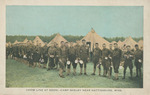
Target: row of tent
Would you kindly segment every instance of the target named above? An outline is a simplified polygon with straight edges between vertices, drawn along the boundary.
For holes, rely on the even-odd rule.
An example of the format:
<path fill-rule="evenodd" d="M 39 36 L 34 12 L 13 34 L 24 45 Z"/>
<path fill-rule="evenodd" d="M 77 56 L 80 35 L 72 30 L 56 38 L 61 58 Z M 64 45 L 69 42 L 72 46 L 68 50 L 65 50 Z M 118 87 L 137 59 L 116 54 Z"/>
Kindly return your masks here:
<path fill-rule="evenodd" d="M 110 42 L 109 42 L 97 34 L 94 30 L 93 28 L 89 33 L 88 31 L 88 34 L 79 41 L 79 44 L 81 44 L 83 39 L 87 40 L 85 41 L 89 44 L 91 51 L 94 47 L 94 45 L 95 43 L 99 43 L 99 47 L 102 48 L 103 43 L 105 43 L 107 48 L 109 47 Z M 133 37 L 127 37 L 123 42 L 119 40 L 118 42 L 112 41 L 111 44 L 118 43 L 119 48 L 121 48 L 125 45 L 130 45 L 132 49 L 133 47 L 134 49 L 135 44 L 137 44 L 140 46 L 138 47 L 143 47 L 143 40 L 140 40 L 138 43 L 131 38 Z M 47 45 L 48 46 L 50 46 L 52 42 L 54 42 L 58 43 L 59 47 L 60 46 L 60 42 L 62 41 L 67 42 L 67 40 L 58 33 Z M 33 41 L 29 40 L 29 42 L 34 44 L 35 45 L 39 44 L 40 42 L 41 46 L 44 46 L 45 45 L 45 41 L 44 43 L 37 35 Z M 23 43 L 27 43 L 28 41 L 27 37 L 23 42 L 19 42 L 16 40 L 13 44 Z M 8 45 L 12 43 L 9 42 L 5 44 L 7 44 Z"/>

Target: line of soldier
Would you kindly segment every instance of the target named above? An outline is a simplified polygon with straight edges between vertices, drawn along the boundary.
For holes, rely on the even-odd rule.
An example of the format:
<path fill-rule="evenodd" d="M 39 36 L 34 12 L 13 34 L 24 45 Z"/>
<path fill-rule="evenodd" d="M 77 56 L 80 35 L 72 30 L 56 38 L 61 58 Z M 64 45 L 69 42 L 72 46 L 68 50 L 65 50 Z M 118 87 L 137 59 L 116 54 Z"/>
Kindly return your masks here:
<path fill-rule="evenodd" d="M 70 47 L 68 46 L 68 42 L 61 41 L 61 46 L 59 47 L 57 43 L 52 43 L 50 47 L 49 46 L 48 48 L 46 43 L 45 46 L 41 47 L 41 44 L 37 44 L 35 47 L 34 43 L 28 43 L 24 45 L 17 44 L 9 47 L 10 46 L 6 47 L 6 57 L 7 59 L 10 54 L 12 58 L 17 59 L 21 59 L 26 60 L 29 64 L 29 66 L 33 66 L 34 68 L 37 64 L 40 68 L 42 63 L 43 67 L 46 67 L 47 62 L 49 62 L 47 71 L 53 68 L 57 68 L 57 70 L 59 65 L 59 76 L 63 78 L 64 78 L 64 76 L 63 72 L 65 72 L 67 67 L 67 75 L 69 75 L 71 71 L 71 64 L 73 67 L 73 75 L 76 75 L 76 71 L 77 65 L 78 63 L 80 67 L 80 75 L 82 75 L 83 73 L 83 69 L 84 67 L 84 75 L 87 75 L 86 70 L 87 65 L 86 65 L 89 61 L 89 47 L 86 43 L 86 40 L 82 39 L 82 43 L 81 47 L 77 41 L 77 45 L 73 46 L 73 42 L 70 43 Z M 132 63 L 133 59 L 136 67 L 136 77 L 142 77 L 141 66 L 142 68 L 143 58 L 143 50 L 139 49 L 139 47 L 136 43 L 135 48 L 137 50 L 133 51 L 132 51 L 130 46 L 128 45 L 123 47 L 125 48 L 121 50 L 121 49 L 118 48 L 118 44 L 116 43 L 113 44 L 115 45 L 110 44 L 109 47 L 109 49 L 106 48 L 106 44 L 105 43 L 102 45 L 103 49 L 101 50 L 98 43 L 95 43 L 95 47 L 93 51 L 92 61 L 94 65 L 93 72 L 91 75 L 95 75 L 96 70 L 96 66 L 97 67 L 99 71 L 98 75 L 101 76 L 101 65 L 103 68 L 103 75 L 104 77 L 108 76 L 108 78 L 110 78 L 112 74 L 112 67 L 114 70 L 115 75 L 114 80 L 118 80 L 119 78 L 118 79 L 119 67 L 122 60 L 124 64 L 123 67 L 124 67 L 123 78 L 125 80 L 126 70 L 128 66 L 130 70 L 131 80 L 133 76 L 132 72 L 133 74 L 132 68 L 133 70 L 133 61 Z M 111 48 L 114 46 L 114 49 Z"/>

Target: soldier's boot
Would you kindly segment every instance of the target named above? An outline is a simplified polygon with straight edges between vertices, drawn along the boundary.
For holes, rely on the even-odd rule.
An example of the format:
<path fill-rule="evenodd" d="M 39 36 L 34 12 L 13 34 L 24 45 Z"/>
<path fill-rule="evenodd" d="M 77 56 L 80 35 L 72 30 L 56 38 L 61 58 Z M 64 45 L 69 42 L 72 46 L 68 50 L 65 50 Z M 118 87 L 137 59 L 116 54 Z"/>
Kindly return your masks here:
<path fill-rule="evenodd" d="M 36 66 L 36 62 L 34 62 L 34 69 Z"/>
<path fill-rule="evenodd" d="M 95 73 L 96 69 L 93 69 L 93 73 L 90 75 L 95 75 Z"/>
<path fill-rule="evenodd" d="M 61 67 L 59 70 L 59 75 L 62 79 L 63 77 L 64 79 L 63 70 Z"/>
<path fill-rule="evenodd" d="M 124 75 L 122 79 L 125 79 L 126 71 L 125 69 L 124 71 Z"/>
<path fill-rule="evenodd" d="M 110 76 L 112 76 L 112 67 L 110 67 Z"/>
<path fill-rule="evenodd" d="M 80 75 L 82 75 L 82 68 L 80 68 Z"/>
<path fill-rule="evenodd" d="M 118 73 L 116 73 L 116 80 L 120 79 L 118 77 Z"/>
<path fill-rule="evenodd" d="M 69 69 L 67 69 L 67 77 L 70 73 L 69 72 Z"/>
<path fill-rule="evenodd" d="M 106 70 L 104 70 L 103 78 L 104 77 L 106 77 Z"/>
<path fill-rule="evenodd" d="M 76 75 L 76 69 L 74 67 L 73 71 L 74 71 L 73 75 Z"/>
<path fill-rule="evenodd" d="M 131 75 L 130 79 L 132 79 L 132 68 L 130 71 L 130 77 Z"/>
<path fill-rule="evenodd" d="M 108 77 L 110 80 L 110 71 L 106 72 L 108 73 Z"/>
<path fill-rule="evenodd" d="M 136 77 L 138 77 L 138 69 L 136 67 Z"/>
<path fill-rule="evenodd" d="M 140 78 L 142 78 L 141 69 L 140 67 L 139 71 L 140 75 Z"/>
<path fill-rule="evenodd" d="M 99 76 L 101 76 L 101 69 L 99 69 Z"/>
<path fill-rule="evenodd" d="M 39 69 L 41 66 L 39 62 L 38 65 Z"/>
<path fill-rule="evenodd" d="M 87 75 L 86 70 L 86 68 L 84 68 L 84 75 Z"/>

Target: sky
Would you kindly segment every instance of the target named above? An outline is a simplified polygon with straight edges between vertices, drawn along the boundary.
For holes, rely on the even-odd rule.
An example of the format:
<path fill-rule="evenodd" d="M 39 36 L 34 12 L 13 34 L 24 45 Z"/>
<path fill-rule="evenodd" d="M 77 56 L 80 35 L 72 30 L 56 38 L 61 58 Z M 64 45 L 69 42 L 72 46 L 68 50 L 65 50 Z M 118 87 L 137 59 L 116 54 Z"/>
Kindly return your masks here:
<path fill-rule="evenodd" d="M 91 31 L 91 28 L 93 28 L 97 34 L 103 37 L 129 37 L 127 36 L 136 37 L 143 37 L 143 7 L 141 6 L 10 6 L 10 5 L 6 7 L 6 35 L 27 35 L 34 36 L 38 35 L 49 36 L 55 33 L 59 33 L 62 35 L 80 35 L 84 36 L 89 32 Z"/>

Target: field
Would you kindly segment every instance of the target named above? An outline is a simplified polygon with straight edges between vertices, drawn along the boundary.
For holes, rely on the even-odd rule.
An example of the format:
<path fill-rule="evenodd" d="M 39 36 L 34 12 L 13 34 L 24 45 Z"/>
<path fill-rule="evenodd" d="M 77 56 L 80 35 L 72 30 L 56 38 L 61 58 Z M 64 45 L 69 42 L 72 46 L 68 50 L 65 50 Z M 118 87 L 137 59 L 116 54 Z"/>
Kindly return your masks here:
<path fill-rule="evenodd" d="M 65 78 L 60 78 L 57 70 L 53 70 L 47 71 L 46 69 L 37 67 L 35 68 L 29 67 L 25 64 L 12 59 L 7 59 L 6 62 L 6 87 L 12 88 L 25 87 L 31 87 L 54 88 L 142 88 L 143 86 L 143 79 L 135 78 L 133 80 L 129 79 L 130 73 L 129 74 L 129 69 L 127 69 L 126 79 L 122 81 L 123 69 L 119 69 L 119 79 L 118 81 L 112 80 L 112 79 L 114 75 L 112 75 L 111 79 L 109 79 L 106 77 L 102 77 L 98 76 L 98 71 L 97 71 L 95 76 L 91 75 L 91 74 L 93 71 L 93 65 L 92 63 L 88 63 L 87 66 L 87 76 L 85 75 L 79 75 L 79 64 L 77 67 L 77 75 L 75 76 L 73 76 L 72 72 L 70 76 L 65 76 Z M 133 73 L 134 78 L 135 76 L 135 68 L 134 66 Z M 63 74 L 66 75 L 66 73 Z M 72 71 L 72 68 L 71 69 Z"/>

